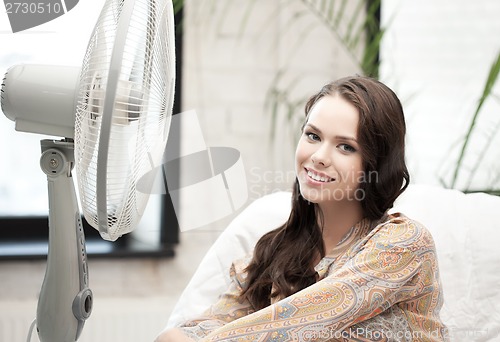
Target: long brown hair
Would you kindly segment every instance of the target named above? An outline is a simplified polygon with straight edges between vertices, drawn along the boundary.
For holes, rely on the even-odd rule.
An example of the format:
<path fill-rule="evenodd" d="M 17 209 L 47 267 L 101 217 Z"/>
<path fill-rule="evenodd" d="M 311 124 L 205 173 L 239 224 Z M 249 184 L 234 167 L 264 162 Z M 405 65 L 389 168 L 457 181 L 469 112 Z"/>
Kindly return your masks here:
<path fill-rule="evenodd" d="M 361 76 L 353 76 L 344 78 L 328 84 L 308 100 L 305 107 L 306 120 L 311 109 L 322 97 L 337 94 L 355 106 L 359 113 L 358 141 L 362 155 L 365 175 L 376 175 L 376 180 L 366 176 L 359 187 L 363 194 L 361 201 L 364 217 L 373 220 L 379 220 L 388 209 L 392 208 L 394 201 L 408 186 L 410 178 L 405 162 L 405 133 L 406 129 L 403 110 L 400 101 L 392 90 L 377 80 Z M 318 205 L 307 202 L 301 195 L 297 179 L 293 186 L 291 212 L 289 218 L 283 225 L 261 237 L 255 247 L 252 260 L 247 267 L 247 285 L 241 295 L 241 299 L 248 299 L 256 311 L 271 304 L 271 299 L 286 297 L 317 282 L 317 274 L 314 268 L 314 260 L 325 255 L 321 226 L 321 213 Z"/>

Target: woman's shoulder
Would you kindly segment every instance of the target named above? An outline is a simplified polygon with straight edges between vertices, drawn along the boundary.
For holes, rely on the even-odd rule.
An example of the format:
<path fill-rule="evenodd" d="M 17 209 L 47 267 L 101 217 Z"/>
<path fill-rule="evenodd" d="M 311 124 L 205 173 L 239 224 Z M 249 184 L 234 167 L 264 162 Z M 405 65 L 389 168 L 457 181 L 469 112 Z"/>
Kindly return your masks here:
<path fill-rule="evenodd" d="M 230 269 L 230 277 L 234 280 L 241 286 L 243 287 L 246 283 L 247 277 L 247 270 L 246 270 L 252 258 L 252 254 L 247 254 L 247 255 L 241 258 L 235 259 L 232 263 Z"/>
<path fill-rule="evenodd" d="M 435 248 L 433 238 L 429 230 L 421 223 L 408 217 L 401 213 L 394 213 L 390 214 L 387 214 L 384 218 L 377 222 L 369 235 L 370 243 L 391 245 L 418 250 L 433 249 Z"/>

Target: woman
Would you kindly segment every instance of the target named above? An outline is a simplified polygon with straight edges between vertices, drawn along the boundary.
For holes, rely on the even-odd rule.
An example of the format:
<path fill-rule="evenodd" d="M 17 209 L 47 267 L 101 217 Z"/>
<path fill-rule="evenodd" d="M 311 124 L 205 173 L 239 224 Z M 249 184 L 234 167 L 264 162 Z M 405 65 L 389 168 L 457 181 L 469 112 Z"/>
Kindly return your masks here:
<path fill-rule="evenodd" d="M 325 86 L 307 102 L 305 109 L 306 117 L 296 152 L 296 181 L 293 189 L 291 214 L 284 225 L 264 235 L 257 243 L 251 258 L 234 262 L 231 269 L 232 285 L 204 315 L 164 333 L 156 341 L 343 341 L 347 340 L 366 341 L 382 340 L 393 341 L 442 341 L 447 339 L 447 332 L 439 317 L 442 295 L 435 249 L 432 237 L 425 227 L 401 214 L 387 214 L 395 200 L 409 185 L 409 176 L 404 159 L 405 122 L 401 103 L 392 90 L 374 79 L 356 76 L 342 79 Z"/>

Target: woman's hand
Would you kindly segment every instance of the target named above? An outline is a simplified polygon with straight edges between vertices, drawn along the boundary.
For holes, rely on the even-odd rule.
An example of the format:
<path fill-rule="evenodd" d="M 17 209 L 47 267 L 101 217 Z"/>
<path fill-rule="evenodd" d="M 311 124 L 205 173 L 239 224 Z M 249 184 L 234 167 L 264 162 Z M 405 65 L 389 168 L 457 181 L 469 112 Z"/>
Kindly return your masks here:
<path fill-rule="evenodd" d="M 173 328 L 167 330 L 163 332 L 158 336 L 154 342 L 194 342 L 194 340 L 190 338 L 183 333 L 181 329 Z"/>

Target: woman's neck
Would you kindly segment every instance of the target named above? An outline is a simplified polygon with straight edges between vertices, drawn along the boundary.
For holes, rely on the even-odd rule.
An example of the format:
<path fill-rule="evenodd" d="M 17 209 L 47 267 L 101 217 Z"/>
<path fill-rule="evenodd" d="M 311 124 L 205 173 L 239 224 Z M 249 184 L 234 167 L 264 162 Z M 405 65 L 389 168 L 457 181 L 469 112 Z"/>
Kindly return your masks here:
<path fill-rule="evenodd" d="M 363 219 L 363 211 L 360 202 L 354 201 L 350 201 L 348 202 L 339 202 L 319 204 L 322 212 L 323 221 L 322 224 L 323 238 L 325 246 L 325 251 L 327 255 L 330 252 L 348 232 L 351 228 Z"/>

